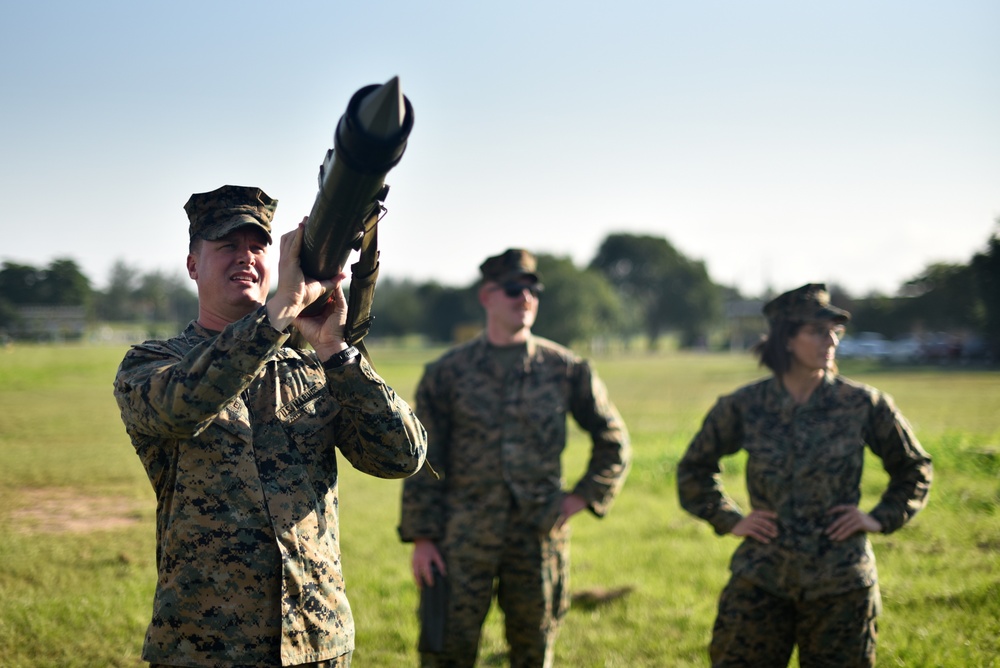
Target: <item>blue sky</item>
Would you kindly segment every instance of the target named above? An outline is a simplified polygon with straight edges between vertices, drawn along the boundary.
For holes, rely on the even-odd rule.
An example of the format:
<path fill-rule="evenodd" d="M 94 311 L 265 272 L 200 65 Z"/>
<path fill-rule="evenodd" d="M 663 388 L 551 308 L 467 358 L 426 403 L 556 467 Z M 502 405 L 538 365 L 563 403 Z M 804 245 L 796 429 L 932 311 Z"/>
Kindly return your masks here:
<path fill-rule="evenodd" d="M 381 222 L 382 276 L 459 285 L 473 280 L 480 260 L 513 245 L 570 257 L 582 267 L 612 231 L 664 236 L 687 256 L 705 261 L 713 279 L 752 294 L 821 280 L 842 285 L 853 293 L 890 292 L 934 261 L 967 262 L 995 230 L 1000 207 L 1000 6 L 994 0 L 793 2 L 730 0 L 578 2 L 339 2 L 119 1 L 69 2 L 0 0 L 4 27 L 0 48 L 0 192 L 6 208 L 0 259 L 39 265 L 68 256 L 101 288 L 117 259 L 145 271 L 183 272 L 187 238 L 183 205 L 189 195 L 228 183 L 259 186 L 280 201 L 274 226 L 285 232 L 311 210 L 318 167 L 353 91 L 398 75 L 417 118 L 405 156 L 389 176 L 388 216 Z"/>

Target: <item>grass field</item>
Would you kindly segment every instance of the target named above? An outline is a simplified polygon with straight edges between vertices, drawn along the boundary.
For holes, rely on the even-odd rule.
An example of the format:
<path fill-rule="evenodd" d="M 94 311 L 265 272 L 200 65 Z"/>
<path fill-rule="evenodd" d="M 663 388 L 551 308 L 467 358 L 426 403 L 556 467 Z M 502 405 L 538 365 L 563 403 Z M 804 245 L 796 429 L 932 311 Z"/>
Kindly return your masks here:
<path fill-rule="evenodd" d="M 137 666 L 155 582 L 153 493 L 122 427 L 110 388 L 123 347 L 0 347 L 0 667 Z M 635 455 L 632 473 L 610 515 L 602 521 L 582 514 L 573 520 L 572 586 L 581 599 L 568 615 L 557 646 L 556 665 L 582 668 L 703 666 L 716 601 L 736 539 L 715 536 L 709 527 L 679 510 L 674 479 L 676 463 L 714 398 L 762 374 L 748 356 L 675 354 L 656 356 L 623 354 L 594 360 L 631 430 Z M 885 666 L 1000 666 L 1000 371 L 897 369 L 847 365 L 843 373 L 891 393 L 935 461 L 935 479 L 929 506 L 899 533 L 873 537 L 885 607 L 880 623 L 879 664 Z M 341 511 L 345 571 L 358 630 L 355 667 L 416 666 L 416 593 L 408 573 L 409 549 L 396 538 L 400 483 L 367 478 L 349 469 L 342 472 Z M 422 365 L 438 351 L 401 351 L 372 347 L 379 371 L 405 398 L 412 396 Z M 501 620 L 491 613 L 481 651 L 481 666 L 504 665 Z M 585 467 L 588 442 L 575 431 L 565 457 L 566 478 L 573 480 Z M 887 479 L 875 459 L 869 460 L 864 480 L 864 507 L 873 506 Z M 741 459 L 727 460 L 727 488 L 742 501 Z M 629 588 L 628 594 L 602 602 L 597 593 Z"/>

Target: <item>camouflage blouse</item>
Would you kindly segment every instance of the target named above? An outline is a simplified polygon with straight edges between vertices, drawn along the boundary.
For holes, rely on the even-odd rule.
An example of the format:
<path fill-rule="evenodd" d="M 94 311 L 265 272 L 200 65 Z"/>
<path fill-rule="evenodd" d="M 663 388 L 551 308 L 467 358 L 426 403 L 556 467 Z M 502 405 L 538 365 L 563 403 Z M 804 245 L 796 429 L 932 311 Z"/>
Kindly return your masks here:
<path fill-rule="evenodd" d="M 441 476 L 437 479 L 426 469 L 404 482 L 400 536 L 405 542 L 424 537 L 440 542 L 450 530 L 504 532 L 501 526 L 493 526 L 515 503 L 530 529 L 549 529 L 556 519 L 563 494 L 561 456 L 567 442 L 567 418 L 569 414 L 591 436 L 592 452 L 588 467 L 572 490 L 586 500 L 592 513 L 603 517 L 621 488 L 629 468 L 631 453 L 627 429 L 605 388 L 588 363 L 565 348 L 540 337 L 529 338 L 523 357 L 507 368 L 490 354 L 488 341 L 483 336 L 453 349 L 427 367 L 417 390 L 417 411 L 428 432 L 428 462 Z"/>
<path fill-rule="evenodd" d="M 751 507 L 777 512 L 779 536 L 767 545 L 746 537 L 730 562 L 733 576 L 742 576 L 779 595 L 808 599 L 870 586 L 878 580 L 874 555 L 866 533 L 858 533 L 844 541 L 834 542 L 823 533 L 833 518 L 827 512 L 838 504 L 858 505 L 865 445 L 878 457 L 889 475 L 889 485 L 870 514 L 881 523 L 885 534 L 897 530 L 925 505 L 932 477 L 931 460 L 889 397 L 873 388 L 829 374 L 804 405 L 797 405 L 775 377 L 760 381 L 717 400 L 678 466 L 678 489 L 682 507 L 710 523 L 718 534 L 728 533 L 744 514 L 725 494 L 720 483 L 720 459 L 743 449 L 747 451 L 746 484 Z"/>
<path fill-rule="evenodd" d="M 115 378 L 114 391 L 126 429 L 157 495 L 157 588 L 143 652 L 145 661 L 191 666 L 251 666 L 299 664 L 333 658 L 354 649 L 354 628 L 340 564 L 336 448 L 356 469 L 383 478 L 407 477 L 421 467 L 426 445 L 424 430 L 409 408 L 364 361 L 325 372 L 313 352 L 282 347 L 289 335 L 272 329 L 263 307 L 217 334 L 192 323 L 180 336 L 166 341 L 148 341 L 128 351 Z"/>

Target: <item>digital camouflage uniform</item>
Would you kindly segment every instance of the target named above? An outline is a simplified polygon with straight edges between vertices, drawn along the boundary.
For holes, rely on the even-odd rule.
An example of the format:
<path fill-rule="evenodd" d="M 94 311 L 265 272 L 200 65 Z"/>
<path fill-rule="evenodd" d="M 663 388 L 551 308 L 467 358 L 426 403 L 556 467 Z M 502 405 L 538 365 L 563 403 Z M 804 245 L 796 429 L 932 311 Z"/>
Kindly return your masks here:
<path fill-rule="evenodd" d="M 424 537 L 434 541 L 446 562 L 450 591 L 443 653 L 421 657 L 426 666 L 472 666 L 475 662 L 482 624 L 491 604 L 495 581 L 498 577 L 497 600 L 504 611 L 512 666 L 549 666 L 557 628 L 568 606 L 568 524 L 554 530 L 564 493 L 560 458 L 566 443 L 568 413 L 592 436 L 593 448 L 589 467 L 572 491 L 585 499 L 594 515 L 604 516 L 623 483 L 629 466 L 630 448 L 626 427 L 590 364 L 549 340 L 531 336 L 512 366 L 501 365 L 484 335 L 454 349 L 427 367 L 417 390 L 416 410 L 428 433 L 428 463 L 441 475 L 439 480 L 426 470 L 404 481 L 400 535 L 405 542 Z"/>
<path fill-rule="evenodd" d="M 745 538 L 731 559 L 731 580 L 720 600 L 712 644 L 713 665 L 786 665 L 794 643 L 798 643 L 802 665 L 855 666 L 874 662 L 875 618 L 880 605 L 875 560 L 869 539 L 863 531 L 841 542 L 831 541 L 823 532 L 833 519 L 828 509 L 841 504 L 858 505 L 865 446 L 881 459 L 891 481 L 872 513 L 887 534 L 900 528 L 925 505 L 932 477 L 932 462 L 889 397 L 875 389 L 829 373 L 804 405 L 797 405 L 776 377 L 760 381 L 717 400 L 678 466 L 678 490 L 683 508 L 710 523 L 719 535 L 729 533 L 744 515 L 720 486 L 720 458 L 747 450 L 746 481 L 751 507 L 776 512 L 779 535 L 768 544 Z M 821 648 L 826 656 L 813 656 Z"/>
<path fill-rule="evenodd" d="M 128 432 L 157 496 L 157 580 L 152 619 L 144 642 L 143 658 L 153 663 L 186 666 L 278 666 L 332 660 L 354 650 L 354 627 L 342 576 L 338 533 L 337 448 L 355 468 L 378 477 L 397 478 L 411 474 L 422 465 L 426 434 L 408 407 L 364 361 L 325 371 L 314 353 L 282 346 L 290 335 L 273 329 L 263 306 L 217 333 L 193 323 L 179 336 L 165 341 L 149 341 L 130 349 L 120 367 L 113 388 Z"/>

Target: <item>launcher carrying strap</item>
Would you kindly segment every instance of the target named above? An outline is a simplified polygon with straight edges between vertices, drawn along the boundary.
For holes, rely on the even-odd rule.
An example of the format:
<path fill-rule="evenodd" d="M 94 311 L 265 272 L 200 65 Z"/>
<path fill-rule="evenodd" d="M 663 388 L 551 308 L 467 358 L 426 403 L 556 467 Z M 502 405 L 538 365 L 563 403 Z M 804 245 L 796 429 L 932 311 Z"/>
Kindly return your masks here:
<path fill-rule="evenodd" d="M 359 250 L 360 256 L 357 262 L 351 265 L 351 281 L 349 290 L 347 320 L 344 332 L 344 338 L 351 345 L 355 346 L 364 357 L 371 363 L 371 359 L 363 340 L 370 330 L 372 319 L 371 311 L 379 269 L 379 252 L 377 246 L 377 224 L 384 210 L 380 207 L 367 222 Z"/>

